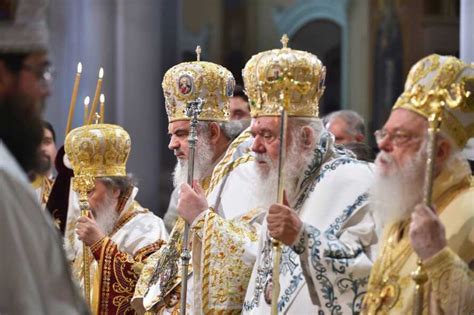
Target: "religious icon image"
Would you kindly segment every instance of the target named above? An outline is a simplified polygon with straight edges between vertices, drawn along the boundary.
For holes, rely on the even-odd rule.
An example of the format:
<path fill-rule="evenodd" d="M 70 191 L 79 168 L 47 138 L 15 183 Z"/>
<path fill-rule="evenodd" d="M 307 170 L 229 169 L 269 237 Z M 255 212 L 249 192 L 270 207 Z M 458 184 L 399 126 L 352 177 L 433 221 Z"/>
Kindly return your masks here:
<path fill-rule="evenodd" d="M 269 305 L 271 305 L 272 300 L 273 282 L 271 277 L 269 277 L 265 285 L 264 290 L 264 298 L 265 302 Z"/>
<path fill-rule="evenodd" d="M 180 315 L 179 311 L 180 303 L 179 305 L 180 299 L 180 287 L 177 287 L 177 288 L 173 290 L 173 292 L 166 296 L 165 299 L 165 306 L 157 313 L 160 315 Z"/>
<path fill-rule="evenodd" d="M 187 95 L 192 92 L 193 88 L 193 80 L 189 75 L 185 74 L 181 76 L 180 76 L 178 80 L 178 87 L 181 94 L 186 95 Z"/>
<path fill-rule="evenodd" d="M 276 65 L 272 65 L 267 71 L 267 79 L 270 81 L 274 81 L 278 80 L 283 73 L 282 67 L 280 65 L 274 64 Z"/>

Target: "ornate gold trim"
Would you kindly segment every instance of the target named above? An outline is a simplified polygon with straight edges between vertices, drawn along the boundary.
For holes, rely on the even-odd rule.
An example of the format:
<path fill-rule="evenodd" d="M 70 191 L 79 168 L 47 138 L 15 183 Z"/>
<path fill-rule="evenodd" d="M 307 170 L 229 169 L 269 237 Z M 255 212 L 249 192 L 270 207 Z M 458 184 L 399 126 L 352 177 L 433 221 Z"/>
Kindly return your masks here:
<path fill-rule="evenodd" d="M 209 268 L 209 264 L 204 264 L 203 268 L 202 277 L 202 306 L 204 314 L 210 314 L 209 299 L 209 277 L 210 273 Z M 210 253 L 211 249 L 210 240 L 212 236 L 211 229 L 208 228 L 204 230 L 203 241 L 203 256 L 202 261 L 208 261 L 210 257 Z M 209 212 L 206 222 L 206 226 L 211 226 L 214 222 L 216 216 L 216 212 Z"/>

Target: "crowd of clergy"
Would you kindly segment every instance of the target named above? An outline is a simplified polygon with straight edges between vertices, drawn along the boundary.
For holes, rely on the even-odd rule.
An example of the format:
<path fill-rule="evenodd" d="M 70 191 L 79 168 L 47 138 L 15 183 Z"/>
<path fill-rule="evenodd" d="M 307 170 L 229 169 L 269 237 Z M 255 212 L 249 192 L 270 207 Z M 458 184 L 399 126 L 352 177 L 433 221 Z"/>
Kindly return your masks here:
<path fill-rule="evenodd" d="M 292 48 L 284 34 L 280 47 L 253 55 L 242 70 L 244 87 L 237 86 L 232 73 L 220 64 L 200 60 L 200 48 L 196 49 L 196 61 L 179 63 L 167 70 L 161 83 L 168 122 L 169 148 L 176 157 L 170 206 L 163 220 L 137 201 L 139 189 L 126 164 L 135 139 L 120 125 L 104 123 L 95 112 L 99 97 L 95 95 L 89 117 L 83 126 L 71 129 L 69 124 L 63 147 L 56 150 L 56 135 L 52 126 L 41 117 L 52 76 L 49 58 L 44 1 L 23 0 L 13 8 L 0 6 L 0 249 L 4 254 L 0 271 L 0 314 L 429 314 L 474 314 L 474 187 L 471 169 L 463 150 L 474 133 L 474 66 L 455 57 L 433 54 L 422 58 L 411 67 L 402 94 L 398 97 L 384 125 L 375 133 L 377 156 L 367 144 L 364 120 L 356 113 L 347 109 L 319 118 L 319 104 L 325 90 L 326 68 L 316 55 Z M 76 76 L 74 87 L 76 96 L 80 78 Z"/>

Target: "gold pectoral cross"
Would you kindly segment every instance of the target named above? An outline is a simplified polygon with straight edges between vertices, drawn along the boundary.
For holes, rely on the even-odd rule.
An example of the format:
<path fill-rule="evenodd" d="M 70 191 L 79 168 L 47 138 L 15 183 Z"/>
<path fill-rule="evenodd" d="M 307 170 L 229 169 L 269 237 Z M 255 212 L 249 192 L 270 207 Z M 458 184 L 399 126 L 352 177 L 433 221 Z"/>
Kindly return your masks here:
<path fill-rule="evenodd" d="M 398 280 L 398 276 L 390 276 L 385 278 L 383 282 L 383 286 L 379 296 L 381 300 L 382 305 L 383 305 L 390 309 L 391 308 L 395 305 L 398 300 L 400 296 L 400 286 L 397 281 Z"/>
<path fill-rule="evenodd" d="M 384 314 L 388 312 L 388 310 L 395 306 L 400 296 L 401 291 L 400 286 L 397 281 L 399 277 L 397 276 L 392 275 L 388 276 L 385 276 L 381 284 L 377 289 L 372 292 L 369 292 L 364 299 L 363 306 L 367 312 L 365 314 L 371 315 L 380 314 Z"/>

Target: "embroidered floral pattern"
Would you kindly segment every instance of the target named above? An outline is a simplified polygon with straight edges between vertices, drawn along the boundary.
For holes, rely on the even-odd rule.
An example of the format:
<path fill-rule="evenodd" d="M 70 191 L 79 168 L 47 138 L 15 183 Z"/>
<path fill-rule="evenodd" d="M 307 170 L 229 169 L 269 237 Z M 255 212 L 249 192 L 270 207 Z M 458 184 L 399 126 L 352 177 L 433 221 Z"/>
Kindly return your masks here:
<path fill-rule="evenodd" d="M 324 306 L 331 311 L 331 314 L 342 314 L 342 308 L 336 295 L 352 291 L 353 301 L 348 305 L 354 314 L 361 311 L 362 300 L 368 281 L 368 277 L 354 278 L 352 273 L 346 274 L 346 267 L 350 266 L 359 255 L 363 253 L 363 249 L 361 245 L 354 248 L 348 248 L 338 240 L 337 234 L 341 227 L 354 211 L 362 206 L 367 200 L 368 196 L 364 193 L 356 198 L 355 202 L 351 205 L 344 209 L 342 214 L 336 218 L 333 224 L 324 232 L 323 236 L 326 240 L 327 245 L 321 257 L 320 248 L 322 244 L 321 237 L 321 231 L 310 225 L 305 226 L 305 230 L 303 234 L 307 235 L 308 248 L 310 249 L 310 260 L 314 270 L 316 282 L 317 280 L 321 288 L 321 297 L 325 300 Z M 330 280 L 329 273 L 342 275 L 336 279 L 334 283 Z"/>
<path fill-rule="evenodd" d="M 211 239 L 204 243 L 213 245 L 204 248 L 203 278 L 202 299 L 203 310 L 205 314 L 214 314 L 214 312 L 237 313 L 241 310 L 244 295 L 247 288 L 253 266 L 244 262 L 241 258 L 244 254 L 244 244 L 247 242 L 255 242 L 257 239 L 256 230 L 245 220 L 238 218 L 231 220 L 225 220 L 211 211 L 208 215 L 206 233 Z"/>

